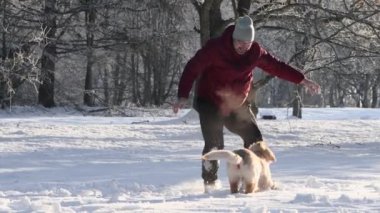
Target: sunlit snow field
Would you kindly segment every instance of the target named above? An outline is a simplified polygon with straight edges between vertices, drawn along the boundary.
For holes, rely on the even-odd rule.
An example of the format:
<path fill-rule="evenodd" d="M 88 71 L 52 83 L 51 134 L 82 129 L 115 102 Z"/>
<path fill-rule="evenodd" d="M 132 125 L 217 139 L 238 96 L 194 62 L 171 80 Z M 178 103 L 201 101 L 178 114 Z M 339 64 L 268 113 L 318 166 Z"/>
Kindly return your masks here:
<path fill-rule="evenodd" d="M 77 112 L 59 108 L 45 111 L 31 108 L 15 108 L 12 112 L 0 111 L 0 212 L 376 212 L 380 211 L 380 109 L 335 108 L 303 109 L 303 120 L 290 117 L 291 109 L 260 109 L 258 122 L 265 139 L 277 156 L 277 161 L 271 167 L 274 180 L 278 183 L 279 189 L 252 194 L 230 194 L 225 168 L 225 162 L 221 162 L 219 175 L 222 186 L 206 195 L 203 190 L 203 183 L 200 174 L 201 161 L 200 156 L 203 146 L 197 114 L 192 111 L 184 110 L 178 115 L 167 113 L 166 117 L 151 112 L 139 117 L 105 117 L 83 116 Z M 235 149 L 243 147 L 241 139 L 225 130 L 225 149 Z M 278 120 L 264 120 L 259 118 L 264 114 L 275 114 Z"/>

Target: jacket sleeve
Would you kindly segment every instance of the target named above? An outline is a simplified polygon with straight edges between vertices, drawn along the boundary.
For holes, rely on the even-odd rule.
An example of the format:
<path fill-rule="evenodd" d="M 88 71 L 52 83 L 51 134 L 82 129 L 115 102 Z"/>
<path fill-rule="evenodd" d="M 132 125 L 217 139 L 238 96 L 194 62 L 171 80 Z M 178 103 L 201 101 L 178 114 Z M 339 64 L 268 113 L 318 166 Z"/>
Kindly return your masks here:
<path fill-rule="evenodd" d="M 207 44 L 204 47 L 197 51 L 197 52 L 188 62 L 185 67 L 179 82 L 178 91 L 178 98 L 188 98 L 194 82 L 211 63 L 211 58 L 210 49 Z"/>
<path fill-rule="evenodd" d="M 264 71 L 272 75 L 276 76 L 280 78 L 297 84 L 301 82 L 305 77 L 303 73 L 289 65 L 279 60 L 275 57 L 273 56 L 264 49 L 260 47 L 260 55 L 259 57 L 257 66 L 260 68 Z"/>

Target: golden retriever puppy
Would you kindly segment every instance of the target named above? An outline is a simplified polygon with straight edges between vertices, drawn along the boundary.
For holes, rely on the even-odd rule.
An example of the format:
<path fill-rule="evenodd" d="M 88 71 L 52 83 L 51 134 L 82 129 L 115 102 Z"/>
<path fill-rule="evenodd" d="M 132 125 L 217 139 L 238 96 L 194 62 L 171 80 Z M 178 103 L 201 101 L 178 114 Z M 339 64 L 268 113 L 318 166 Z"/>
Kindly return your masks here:
<path fill-rule="evenodd" d="M 274 188 L 274 183 L 271 176 L 270 163 L 276 161 L 274 153 L 267 146 L 265 142 L 261 141 L 250 146 L 249 149 L 240 149 L 232 151 L 226 150 L 214 150 L 209 152 L 202 156 L 202 160 L 218 160 L 223 159 L 227 160 L 227 173 L 228 175 L 231 193 L 237 193 L 241 182 L 245 189 L 245 193 L 250 193 L 264 190 Z"/>

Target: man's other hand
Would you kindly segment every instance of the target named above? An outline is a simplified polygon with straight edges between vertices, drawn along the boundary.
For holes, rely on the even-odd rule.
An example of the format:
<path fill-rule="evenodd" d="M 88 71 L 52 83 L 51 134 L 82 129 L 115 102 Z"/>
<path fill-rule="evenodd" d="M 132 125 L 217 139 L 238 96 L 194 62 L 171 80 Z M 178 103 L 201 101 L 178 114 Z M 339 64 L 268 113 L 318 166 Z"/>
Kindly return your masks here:
<path fill-rule="evenodd" d="M 177 114 L 179 110 L 183 108 L 187 102 L 187 99 L 185 98 L 180 98 L 171 106 L 173 107 L 173 111 L 176 115 Z"/>

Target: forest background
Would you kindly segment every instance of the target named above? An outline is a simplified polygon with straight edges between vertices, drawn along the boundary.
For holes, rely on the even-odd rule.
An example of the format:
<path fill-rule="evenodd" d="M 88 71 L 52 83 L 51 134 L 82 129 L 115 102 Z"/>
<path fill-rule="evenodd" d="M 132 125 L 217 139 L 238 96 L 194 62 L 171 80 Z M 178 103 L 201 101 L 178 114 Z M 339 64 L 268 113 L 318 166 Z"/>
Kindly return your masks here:
<path fill-rule="evenodd" d="M 307 76 L 321 85 L 322 90 L 320 95 L 310 96 L 300 87 L 277 79 L 259 70 L 255 71 L 254 92 L 253 98 L 259 107 L 286 107 L 292 103 L 297 90 L 300 95 L 304 106 L 317 107 L 340 107 L 351 106 L 379 108 L 380 75 L 380 0 L 203 0 L 127 0 L 0 0 L 0 96 L 1 106 L 5 108 L 16 105 L 41 105 L 45 107 L 64 106 L 74 106 L 80 108 L 85 106 L 109 109 L 132 107 L 168 107 L 176 98 L 178 81 L 186 63 L 206 41 L 218 35 L 240 15 L 249 14 L 254 21 L 256 32 L 256 39 L 262 46 L 282 60 L 304 71 Z"/>

